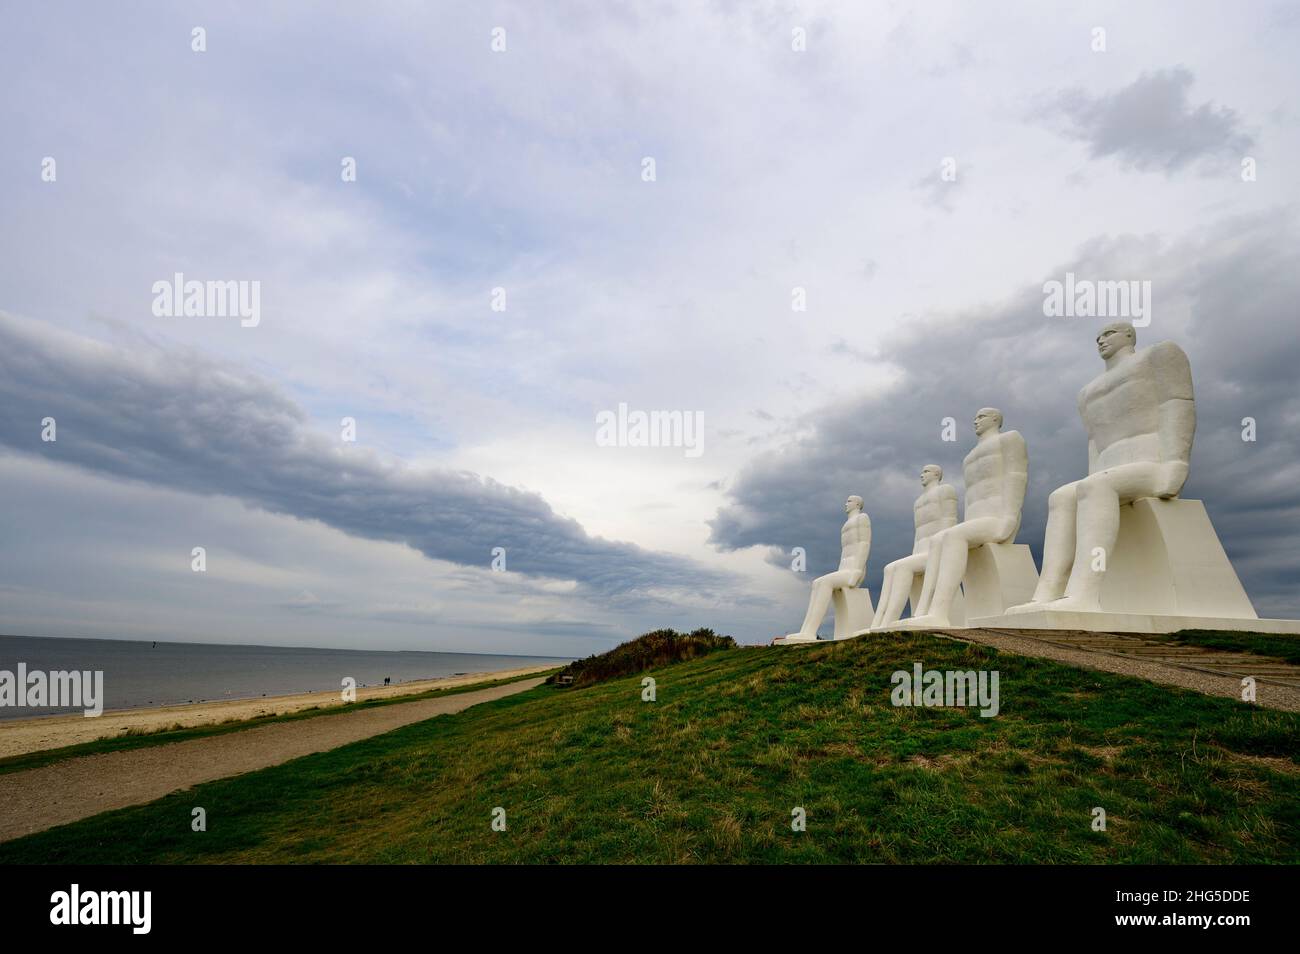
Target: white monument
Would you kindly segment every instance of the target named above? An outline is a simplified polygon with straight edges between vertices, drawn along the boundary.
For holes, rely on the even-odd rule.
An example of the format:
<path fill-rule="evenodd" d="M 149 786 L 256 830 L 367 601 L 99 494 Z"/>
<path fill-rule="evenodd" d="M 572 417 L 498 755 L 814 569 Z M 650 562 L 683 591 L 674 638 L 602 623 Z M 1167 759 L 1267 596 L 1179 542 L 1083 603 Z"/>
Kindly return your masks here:
<path fill-rule="evenodd" d="M 817 631 L 830 605 L 834 602 L 834 639 L 848 638 L 868 626 L 873 614 L 872 603 L 869 591 L 859 586 L 865 577 L 871 542 L 871 526 L 869 517 L 863 510 L 862 497 L 854 495 L 847 498 L 844 508 L 847 518 L 841 529 L 842 556 L 838 570 L 818 578 L 813 582 L 809 605 L 803 624 L 799 632 L 775 639 L 773 644 L 797 644 L 817 641 Z"/>
<path fill-rule="evenodd" d="M 1168 340 L 1138 351 L 1134 326 L 1117 322 L 1102 329 L 1095 342 L 1106 369 L 1079 392 L 1078 406 L 1089 440 L 1089 476 L 1056 489 L 1050 496 L 1042 570 L 1031 600 L 999 614 L 968 613 L 971 625 L 984 626 L 1132 632 L 1171 632 L 1186 628 L 1232 629 L 1265 632 L 1300 632 L 1300 621 L 1259 620 L 1225 554 L 1201 502 L 1176 499 L 1188 475 L 1196 419 L 1190 367 L 1184 351 Z"/>
<path fill-rule="evenodd" d="M 957 523 L 958 503 L 956 490 L 950 485 L 942 483 L 943 471 L 939 465 L 929 464 L 922 468 L 920 478 L 923 490 L 914 503 L 914 547 L 911 555 L 892 562 L 885 567 L 879 602 L 870 629 L 887 628 L 899 620 L 905 605 L 910 601 L 916 616 L 931 542 L 935 534 L 952 527 Z M 951 611 L 953 618 L 957 618 L 961 599 L 958 593 Z"/>
<path fill-rule="evenodd" d="M 948 628 L 953 626 L 952 609 L 964 578 L 967 584 L 965 598 L 968 619 L 977 606 L 981 612 L 1001 612 L 1018 595 L 1022 597 L 1033 590 L 1034 568 L 1027 546 L 1012 544 L 1019 527 L 1027 479 L 1028 458 L 1025 441 L 1017 431 L 1001 432 L 1003 417 L 998 409 L 982 408 L 975 417 L 976 447 L 964 458 L 965 507 L 963 521 L 931 537 L 920 598 L 913 617 L 888 628 Z M 968 573 L 968 565 L 978 571 L 973 579 Z"/>

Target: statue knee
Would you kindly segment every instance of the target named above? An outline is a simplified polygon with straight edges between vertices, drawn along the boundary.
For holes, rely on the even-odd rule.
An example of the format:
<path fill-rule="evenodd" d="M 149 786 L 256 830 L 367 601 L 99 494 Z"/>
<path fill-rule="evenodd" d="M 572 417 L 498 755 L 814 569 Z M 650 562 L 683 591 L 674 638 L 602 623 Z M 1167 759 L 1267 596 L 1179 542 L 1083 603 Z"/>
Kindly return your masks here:
<path fill-rule="evenodd" d="M 1081 500 L 1096 497 L 1100 494 L 1111 494 L 1113 491 L 1107 478 L 1100 474 L 1094 474 L 1078 482 L 1076 494 L 1077 498 Z"/>
<path fill-rule="evenodd" d="M 1050 510 L 1059 510 L 1069 508 L 1076 500 L 1076 489 L 1081 482 L 1064 485 L 1051 492 L 1048 502 Z"/>
<path fill-rule="evenodd" d="M 961 523 L 941 533 L 940 546 L 945 549 L 955 549 L 959 547 L 964 548 L 968 547 L 968 536 L 966 530 Z"/>

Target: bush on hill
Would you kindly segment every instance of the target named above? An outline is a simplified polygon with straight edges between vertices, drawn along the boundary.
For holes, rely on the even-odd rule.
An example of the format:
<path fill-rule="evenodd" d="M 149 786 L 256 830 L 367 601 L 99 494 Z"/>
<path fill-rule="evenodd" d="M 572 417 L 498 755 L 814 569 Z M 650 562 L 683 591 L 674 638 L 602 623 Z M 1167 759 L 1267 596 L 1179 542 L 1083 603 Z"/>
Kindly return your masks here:
<path fill-rule="evenodd" d="M 733 637 L 716 634 L 712 629 L 700 628 L 688 633 L 679 633 L 671 629 L 661 629 L 644 634 L 605 653 L 595 655 L 573 662 L 547 681 L 553 684 L 568 684 L 566 677 L 571 677 L 573 686 L 587 685 L 613 678 L 630 675 L 663 666 L 696 658 L 720 650 L 737 648 Z"/>

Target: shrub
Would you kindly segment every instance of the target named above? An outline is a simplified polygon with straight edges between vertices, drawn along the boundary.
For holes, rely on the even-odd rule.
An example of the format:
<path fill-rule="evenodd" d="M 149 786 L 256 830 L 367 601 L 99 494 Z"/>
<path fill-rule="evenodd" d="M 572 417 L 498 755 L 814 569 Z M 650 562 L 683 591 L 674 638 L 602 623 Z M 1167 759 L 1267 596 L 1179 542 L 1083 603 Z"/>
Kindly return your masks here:
<path fill-rule="evenodd" d="M 707 628 L 701 628 L 688 633 L 679 633 L 671 629 L 661 629 L 644 634 L 605 653 L 594 655 L 572 663 L 547 680 L 554 685 L 563 677 L 572 677 L 572 686 L 587 685 L 612 678 L 631 675 L 651 669 L 696 658 L 720 650 L 737 648 L 733 637 L 720 635 Z"/>

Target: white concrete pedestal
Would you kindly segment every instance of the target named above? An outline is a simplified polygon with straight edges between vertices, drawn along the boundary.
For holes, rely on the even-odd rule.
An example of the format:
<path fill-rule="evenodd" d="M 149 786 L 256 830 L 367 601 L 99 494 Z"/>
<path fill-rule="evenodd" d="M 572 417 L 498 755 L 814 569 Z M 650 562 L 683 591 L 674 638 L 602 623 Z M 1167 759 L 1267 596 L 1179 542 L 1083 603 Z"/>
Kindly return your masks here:
<path fill-rule="evenodd" d="M 1037 585 L 1038 575 L 1029 547 L 1025 544 L 1005 543 L 989 543 L 976 548 L 970 552 L 962 589 L 965 597 L 965 618 L 969 620 L 979 617 L 1000 615 L 1009 607 L 1030 600 Z M 951 617 L 954 626 L 966 625 L 958 622 L 955 615 Z"/>
<path fill-rule="evenodd" d="M 820 640 L 815 637 L 805 637 L 795 634 L 774 638 L 772 645 L 793 645 L 847 639 L 859 634 L 869 626 L 874 614 L 874 608 L 870 591 L 865 586 L 850 589 L 838 588 L 832 592 L 832 606 L 834 621 L 834 631 L 830 640 Z"/>
<path fill-rule="evenodd" d="M 833 639 L 839 640 L 853 637 L 869 626 L 874 615 L 874 605 L 869 591 L 865 586 L 852 589 L 836 589 L 833 594 L 834 628 Z"/>
<path fill-rule="evenodd" d="M 1059 629 L 1112 632 L 1165 633 L 1186 629 L 1218 629 L 1275 633 L 1300 633 L 1300 621 L 1259 619 L 1220 542 L 1200 500 L 1142 498 L 1120 508 L 1119 534 L 1101 589 L 1101 612 L 1053 612 L 1046 603 L 1043 610 L 1007 616 L 1000 612 L 969 613 L 970 625 L 994 628 Z"/>

